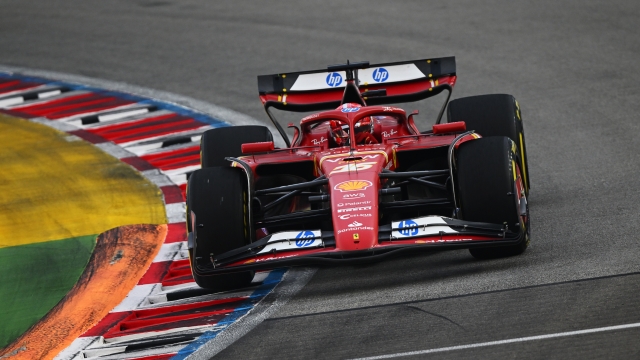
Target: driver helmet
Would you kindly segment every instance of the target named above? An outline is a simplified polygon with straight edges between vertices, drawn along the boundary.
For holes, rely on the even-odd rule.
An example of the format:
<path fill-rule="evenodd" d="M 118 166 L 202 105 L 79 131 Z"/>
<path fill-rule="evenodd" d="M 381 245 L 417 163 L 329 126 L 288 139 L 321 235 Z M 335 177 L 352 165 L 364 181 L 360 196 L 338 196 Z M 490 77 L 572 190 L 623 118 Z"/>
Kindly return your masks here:
<path fill-rule="evenodd" d="M 348 124 L 344 124 L 340 122 L 335 120 L 330 120 L 330 136 L 333 142 L 337 147 L 346 146 L 350 145 L 349 128 Z M 347 112 L 358 111 L 358 108 L 361 108 L 361 105 L 356 103 L 346 103 L 339 106 L 336 110 L 340 110 L 345 113 Z M 350 109 L 356 109 L 354 110 L 348 110 Z"/>
<path fill-rule="evenodd" d="M 374 144 L 378 142 L 373 135 L 374 129 L 374 122 L 370 115 L 359 120 L 354 126 L 355 138 L 356 144 L 361 145 Z M 359 110 L 346 110 L 348 109 L 361 108 L 362 106 L 357 103 L 346 103 L 337 108 L 344 112 L 354 112 Z"/>
<path fill-rule="evenodd" d="M 341 105 L 335 110 L 342 110 L 342 112 L 356 112 L 359 110 L 345 110 L 348 109 L 352 109 L 361 108 L 362 106 L 361 104 L 355 103 L 345 103 Z"/>
<path fill-rule="evenodd" d="M 349 129 L 348 124 L 341 123 L 340 121 L 334 120 L 330 120 L 330 137 L 333 143 L 337 147 L 347 146 L 350 144 Z"/>
<path fill-rule="evenodd" d="M 378 142 L 373 136 L 374 126 L 374 122 L 370 116 L 368 116 L 359 120 L 354 126 L 355 140 L 357 144 L 361 145 L 374 144 Z"/>

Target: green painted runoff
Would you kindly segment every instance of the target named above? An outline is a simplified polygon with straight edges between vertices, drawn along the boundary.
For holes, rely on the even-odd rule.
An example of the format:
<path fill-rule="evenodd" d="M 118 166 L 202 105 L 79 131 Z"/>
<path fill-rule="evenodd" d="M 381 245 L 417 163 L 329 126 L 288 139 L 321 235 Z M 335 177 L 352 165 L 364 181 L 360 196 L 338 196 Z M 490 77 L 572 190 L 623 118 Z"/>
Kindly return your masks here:
<path fill-rule="evenodd" d="M 0 320 L 0 348 L 7 346 L 39 320 L 60 301 L 75 284 L 81 275 L 91 255 L 96 242 L 97 235 L 90 235 L 61 240 L 42 242 L 19 246 L 0 248 Z"/>

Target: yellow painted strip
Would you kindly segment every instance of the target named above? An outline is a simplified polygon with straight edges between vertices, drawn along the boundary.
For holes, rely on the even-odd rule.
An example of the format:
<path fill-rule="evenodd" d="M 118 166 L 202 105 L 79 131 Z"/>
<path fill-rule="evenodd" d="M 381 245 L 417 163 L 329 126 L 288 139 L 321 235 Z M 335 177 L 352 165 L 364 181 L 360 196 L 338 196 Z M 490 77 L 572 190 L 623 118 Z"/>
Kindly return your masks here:
<path fill-rule="evenodd" d="M 516 173 L 516 169 L 515 162 L 516 161 L 512 160 L 512 166 L 513 176 L 514 182 L 517 178 Z"/>
<path fill-rule="evenodd" d="M 522 169 L 520 170 L 522 171 L 525 184 L 525 187 L 528 191 L 529 187 L 528 184 L 528 180 L 526 171 L 525 156 L 523 145 L 523 134 L 519 133 L 520 144 L 521 154 Z"/>
<path fill-rule="evenodd" d="M 120 303 L 137 283 L 149 266 L 166 238 L 167 225 L 132 225 L 114 229 L 101 234 L 98 238 L 95 250 L 82 276 L 70 292 L 42 319 L 10 345 L 0 351 L 0 357 L 12 359 L 51 359 L 68 346 L 79 336 L 88 330 Z"/>
<path fill-rule="evenodd" d="M 156 186 L 130 167 L 86 142 L 62 132 L 24 120 L 0 114 L 0 184 L 0 247 L 14 246 L 99 233 L 118 226 L 132 224 L 161 224 L 167 222 L 161 192 Z"/>

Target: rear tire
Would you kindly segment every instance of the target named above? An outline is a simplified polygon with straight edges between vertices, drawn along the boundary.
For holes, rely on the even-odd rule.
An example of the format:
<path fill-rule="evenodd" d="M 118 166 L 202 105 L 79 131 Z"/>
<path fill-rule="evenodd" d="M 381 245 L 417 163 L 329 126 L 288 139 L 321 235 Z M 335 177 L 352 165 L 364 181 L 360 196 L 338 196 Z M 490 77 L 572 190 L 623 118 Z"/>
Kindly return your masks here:
<path fill-rule="evenodd" d="M 514 177 L 516 164 L 512 150 L 513 142 L 506 137 L 491 137 L 474 140 L 464 143 L 460 146 L 457 156 L 457 183 L 459 191 L 458 199 L 460 203 L 462 217 L 464 220 L 500 224 L 505 224 L 512 230 L 521 228 L 519 210 L 517 205 L 515 181 Z M 517 255 L 523 253 L 528 245 L 528 234 L 524 234 L 525 238 L 520 244 L 500 247 L 473 248 L 469 249 L 472 256 L 481 259 L 494 258 Z"/>
<path fill-rule="evenodd" d="M 249 230 L 246 225 L 248 220 L 246 212 L 247 192 L 247 180 L 241 169 L 228 167 L 213 167 L 197 170 L 192 173 L 189 179 L 187 189 L 187 216 L 188 230 L 194 238 L 193 247 L 190 251 L 192 271 L 196 283 L 201 287 L 219 291 L 246 286 L 250 284 L 255 272 L 246 272 L 209 276 L 198 275 L 195 268 L 199 263 L 206 262 L 211 257 L 246 245 L 250 242 Z M 191 229 L 191 212 L 195 213 L 195 229 Z"/>
<path fill-rule="evenodd" d="M 467 130 L 474 130 L 483 137 L 506 136 L 515 142 L 517 149 L 518 161 L 524 181 L 525 192 L 528 196 L 530 186 L 529 177 L 528 163 L 522 117 L 518 103 L 512 95 L 502 94 L 489 94 L 462 98 L 450 101 L 447 113 L 448 122 L 465 121 Z"/>
<path fill-rule="evenodd" d="M 204 132 L 201 139 L 201 164 L 202 168 L 218 166 L 228 166 L 229 162 L 224 158 L 229 157 L 237 157 L 242 155 L 241 145 L 245 143 L 274 141 L 272 135 L 268 128 L 264 126 L 258 126 L 250 125 L 248 126 L 239 126 L 216 128 Z"/>

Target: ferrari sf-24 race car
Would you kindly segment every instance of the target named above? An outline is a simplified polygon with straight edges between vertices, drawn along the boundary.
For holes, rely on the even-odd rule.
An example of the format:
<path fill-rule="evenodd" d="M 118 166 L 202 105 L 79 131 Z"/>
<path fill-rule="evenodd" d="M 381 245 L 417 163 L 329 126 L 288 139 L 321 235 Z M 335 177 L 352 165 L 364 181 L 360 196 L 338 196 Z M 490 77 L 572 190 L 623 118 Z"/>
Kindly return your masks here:
<path fill-rule="evenodd" d="M 203 134 L 201 141 L 201 169 L 190 174 L 187 190 L 187 216 L 188 246 L 193 276 L 201 287 L 214 289 L 248 286 L 256 270 L 296 265 L 358 263 L 376 260 L 393 255 L 427 250 L 468 248 L 475 258 L 486 258 L 516 255 L 524 252 L 529 243 L 528 174 L 524 132 L 519 106 L 513 96 L 501 94 L 474 96 L 449 101 L 456 80 L 455 57 L 447 57 L 373 65 L 364 62 L 330 66 L 326 69 L 258 76 L 259 98 L 287 147 L 275 148 L 271 131 L 266 126 L 240 126 L 211 129 Z M 446 99 L 431 130 L 417 129 L 413 114 L 389 105 L 426 99 L 445 91 Z M 299 126 L 288 124 L 294 134 L 291 140 L 273 114 L 271 108 L 287 111 L 302 112 L 320 111 L 302 119 Z M 441 122 L 446 109 L 447 122 Z"/>

